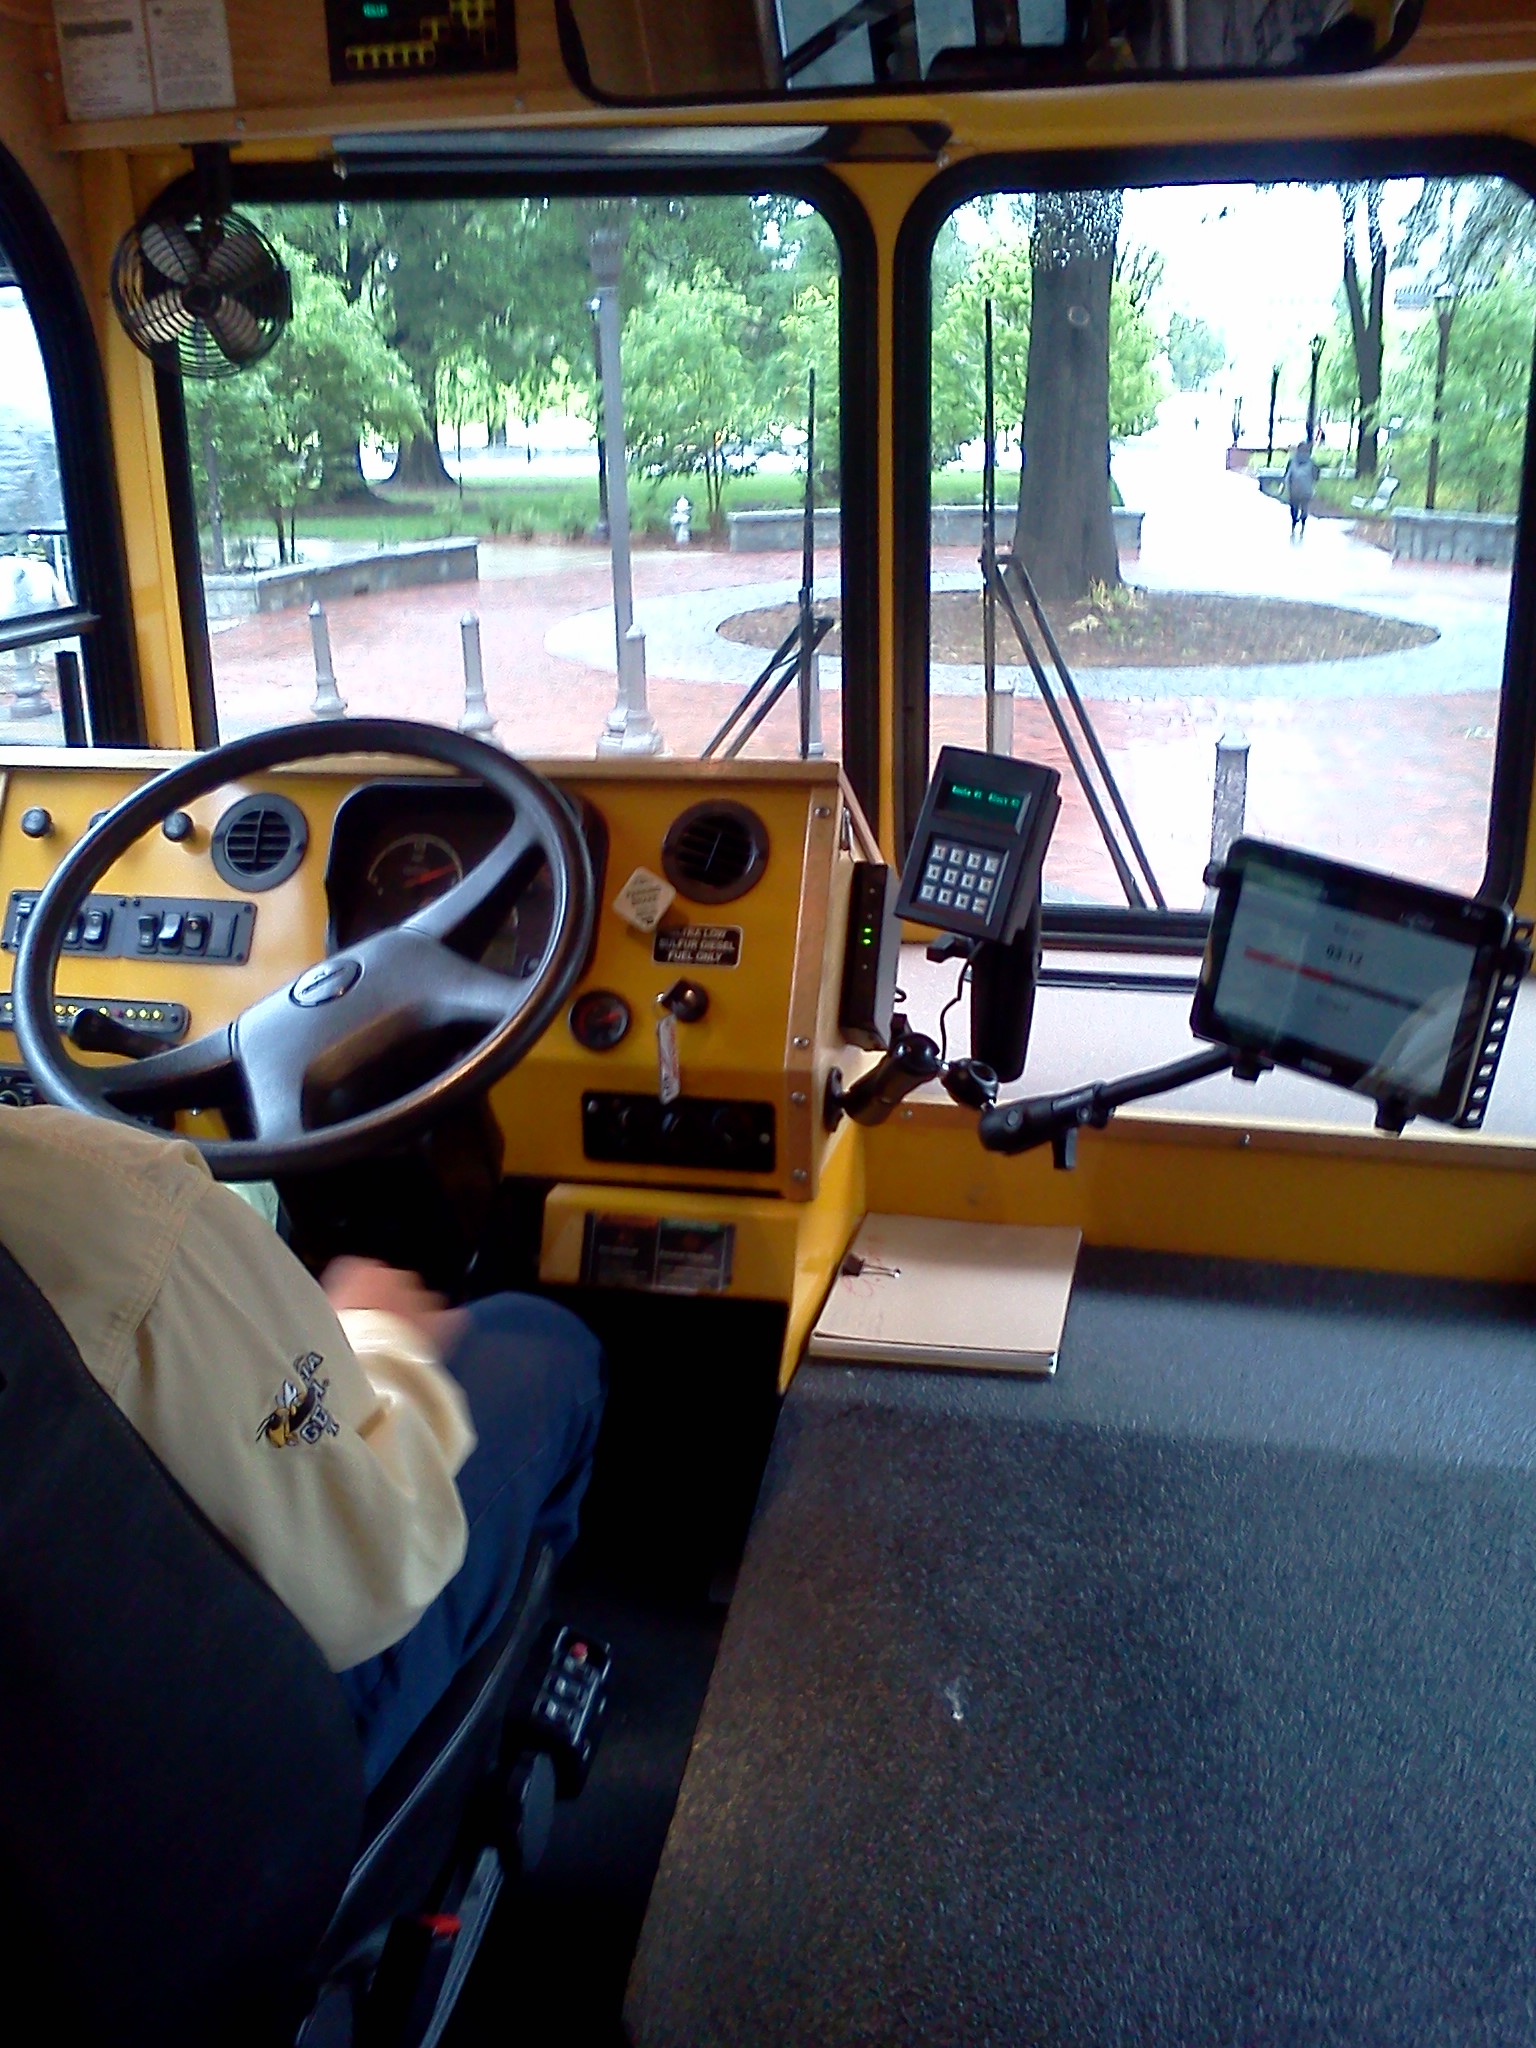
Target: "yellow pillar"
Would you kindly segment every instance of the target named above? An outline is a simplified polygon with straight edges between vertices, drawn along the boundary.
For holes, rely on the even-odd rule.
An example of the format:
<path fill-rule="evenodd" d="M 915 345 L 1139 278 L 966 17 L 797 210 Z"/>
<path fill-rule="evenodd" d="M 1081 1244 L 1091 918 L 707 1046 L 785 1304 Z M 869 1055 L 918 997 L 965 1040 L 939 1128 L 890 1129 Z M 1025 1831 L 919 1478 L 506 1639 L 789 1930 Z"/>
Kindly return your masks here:
<path fill-rule="evenodd" d="M 148 739 L 156 746 L 192 747 L 191 711 L 152 365 L 125 336 L 111 307 L 109 285 L 112 256 L 120 235 L 134 222 L 135 211 L 128 158 L 120 151 L 86 152 L 81 165 L 87 233 L 89 272 L 86 294 L 95 326 L 104 368 Z"/>

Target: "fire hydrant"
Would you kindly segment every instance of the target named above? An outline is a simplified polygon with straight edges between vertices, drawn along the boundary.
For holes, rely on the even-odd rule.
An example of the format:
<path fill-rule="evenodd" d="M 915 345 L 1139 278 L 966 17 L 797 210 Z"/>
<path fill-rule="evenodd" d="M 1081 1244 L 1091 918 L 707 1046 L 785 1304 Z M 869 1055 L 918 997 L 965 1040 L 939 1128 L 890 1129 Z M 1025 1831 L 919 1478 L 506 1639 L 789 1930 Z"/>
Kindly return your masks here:
<path fill-rule="evenodd" d="M 673 508 L 669 518 L 675 545 L 679 547 L 685 547 L 691 544 L 691 504 L 686 496 L 680 496 Z"/>

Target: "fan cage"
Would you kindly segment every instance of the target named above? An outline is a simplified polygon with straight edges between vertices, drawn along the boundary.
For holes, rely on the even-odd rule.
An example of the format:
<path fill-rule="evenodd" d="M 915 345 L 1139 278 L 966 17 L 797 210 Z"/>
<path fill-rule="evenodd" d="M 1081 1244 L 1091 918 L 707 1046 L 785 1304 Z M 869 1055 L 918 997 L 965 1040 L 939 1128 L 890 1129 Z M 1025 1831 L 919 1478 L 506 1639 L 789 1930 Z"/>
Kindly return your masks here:
<path fill-rule="evenodd" d="M 293 312 L 290 276 L 270 240 L 248 217 L 232 211 L 207 217 L 195 210 L 189 213 L 151 213 L 124 234 L 114 256 L 109 286 L 115 310 L 131 341 L 158 366 L 190 379 L 208 381 L 239 374 L 269 354 L 285 330 Z M 182 303 L 191 286 L 159 268 L 143 247 L 145 232 L 155 226 L 186 238 L 205 268 L 220 248 L 237 238 L 249 242 L 263 265 L 259 273 L 218 296 L 232 300 L 255 322 L 257 337 L 235 357 L 223 348 L 207 321 Z"/>

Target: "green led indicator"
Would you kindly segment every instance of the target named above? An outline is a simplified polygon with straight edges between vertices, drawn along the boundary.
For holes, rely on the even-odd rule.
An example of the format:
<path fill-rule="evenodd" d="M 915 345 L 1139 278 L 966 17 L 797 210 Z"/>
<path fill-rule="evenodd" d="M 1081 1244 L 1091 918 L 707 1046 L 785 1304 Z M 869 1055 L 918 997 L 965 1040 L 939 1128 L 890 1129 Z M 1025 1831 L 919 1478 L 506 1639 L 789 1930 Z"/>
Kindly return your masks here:
<path fill-rule="evenodd" d="M 863 944 L 868 945 L 873 943 L 874 935 L 873 927 L 866 927 L 862 929 L 861 939 Z"/>
<path fill-rule="evenodd" d="M 389 7 L 386 0 L 365 0 L 361 10 L 365 19 L 374 20 L 384 20 L 388 18 L 389 12 Z"/>

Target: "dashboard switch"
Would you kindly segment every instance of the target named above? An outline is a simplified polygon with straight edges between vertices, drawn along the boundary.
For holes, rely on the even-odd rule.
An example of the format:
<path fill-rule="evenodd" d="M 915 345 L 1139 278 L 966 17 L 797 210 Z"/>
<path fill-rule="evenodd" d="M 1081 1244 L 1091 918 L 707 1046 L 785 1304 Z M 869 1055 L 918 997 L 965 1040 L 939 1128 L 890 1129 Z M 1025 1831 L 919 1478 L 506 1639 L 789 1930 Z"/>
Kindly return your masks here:
<path fill-rule="evenodd" d="M 137 921 L 137 944 L 139 952 L 154 952 L 157 946 L 160 921 L 155 913 L 141 913 Z"/>
<path fill-rule="evenodd" d="M 171 951 L 180 950 L 183 936 L 184 918 L 180 912 L 166 912 L 160 917 L 157 935 L 157 949 Z"/>
<path fill-rule="evenodd" d="M 196 913 L 185 916 L 183 935 L 183 951 L 189 955 L 205 951 L 209 934 L 209 919 Z"/>
<path fill-rule="evenodd" d="M 101 909 L 90 909 L 85 914 L 81 937 L 83 944 L 88 947 L 99 948 L 105 946 L 109 925 L 109 914 Z"/>

